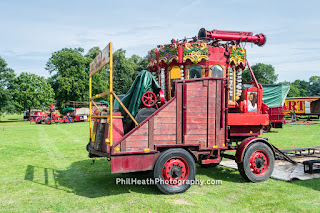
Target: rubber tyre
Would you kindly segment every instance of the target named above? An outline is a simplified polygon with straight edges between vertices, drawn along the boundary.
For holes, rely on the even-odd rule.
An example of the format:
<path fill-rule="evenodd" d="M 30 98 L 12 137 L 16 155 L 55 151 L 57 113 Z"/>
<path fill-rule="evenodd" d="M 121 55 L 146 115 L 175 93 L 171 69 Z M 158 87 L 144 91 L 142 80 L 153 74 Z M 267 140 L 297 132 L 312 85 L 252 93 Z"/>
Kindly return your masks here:
<path fill-rule="evenodd" d="M 179 148 L 174 148 L 165 151 L 162 153 L 156 162 L 154 169 L 154 175 L 155 181 L 158 177 L 160 181 L 161 180 L 164 180 L 162 176 L 162 170 L 164 165 L 167 161 L 173 157 L 178 157 L 184 159 L 185 161 L 188 165 L 189 169 L 189 173 L 187 179 L 187 181 L 191 181 L 195 180 L 196 171 L 196 167 L 195 162 L 193 158 L 189 152 L 183 149 Z M 189 189 L 191 185 L 189 182 L 189 184 L 185 183 L 177 186 L 171 186 L 164 183 L 156 183 L 156 184 L 160 191 L 164 193 L 165 194 L 171 194 L 182 193 Z"/>
<path fill-rule="evenodd" d="M 35 120 L 36 125 L 37 124 L 41 124 L 41 118 L 37 117 Z"/>
<path fill-rule="evenodd" d="M 241 163 L 238 163 L 238 169 L 241 175 L 245 180 L 253 182 L 261 182 L 266 180 L 270 177 L 272 173 L 274 168 L 274 164 L 275 160 L 274 155 L 270 147 L 264 143 L 260 142 L 257 142 L 250 145 L 246 149 Z M 265 152 L 268 156 L 269 160 L 269 166 L 267 170 L 264 174 L 260 175 L 257 175 L 252 172 L 250 166 L 250 158 L 253 153 L 258 150 L 261 150 Z"/>
<path fill-rule="evenodd" d="M 141 109 L 140 109 L 137 113 L 135 117 L 135 119 L 139 124 L 143 122 L 146 119 L 157 110 L 154 108 L 143 108 Z"/>
<path fill-rule="evenodd" d="M 45 123 L 50 125 L 52 122 L 51 123 L 51 118 L 47 117 L 45 120 Z"/>
<path fill-rule="evenodd" d="M 270 132 L 271 128 L 271 125 L 270 124 L 268 125 L 263 126 L 263 132 L 265 133 Z"/>

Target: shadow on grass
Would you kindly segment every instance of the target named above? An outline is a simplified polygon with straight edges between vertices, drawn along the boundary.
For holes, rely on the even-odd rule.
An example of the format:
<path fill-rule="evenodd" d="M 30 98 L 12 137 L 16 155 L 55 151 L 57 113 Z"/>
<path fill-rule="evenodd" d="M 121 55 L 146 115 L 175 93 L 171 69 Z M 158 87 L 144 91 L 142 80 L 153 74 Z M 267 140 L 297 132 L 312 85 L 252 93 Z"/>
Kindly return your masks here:
<path fill-rule="evenodd" d="M 94 165 L 92 165 L 92 160 L 87 160 L 75 162 L 66 170 L 58 170 L 51 168 L 37 167 L 39 166 L 28 165 L 25 174 L 25 180 L 42 185 L 86 197 L 92 198 L 128 193 L 131 191 L 139 193 L 150 194 L 160 194 L 160 192 L 155 185 L 124 185 L 116 184 L 116 178 L 135 178 L 139 179 L 152 178 L 152 173 L 146 173 L 148 172 L 140 173 L 116 174 L 110 174 L 110 164 L 105 161 L 98 159 Z"/>
<path fill-rule="evenodd" d="M 244 182 L 242 183 L 246 182 L 242 177 L 238 171 L 234 169 L 225 167 L 223 166 L 219 166 L 212 168 L 211 167 L 207 168 L 203 168 L 199 166 L 198 168 L 197 166 L 197 174 L 202 175 L 204 175 L 212 179 L 225 181 L 239 183 Z"/>
<path fill-rule="evenodd" d="M 301 186 L 310 188 L 317 191 L 320 191 L 320 180 L 318 177 L 317 179 L 305 180 L 295 180 L 291 182 L 291 183 Z"/>
<path fill-rule="evenodd" d="M 92 198 L 123 194 L 133 192 L 148 194 L 161 194 L 157 187 L 154 185 L 124 185 L 116 184 L 116 178 L 134 178 L 141 179 L 152 178 L 153 176 L 152 172 L 119 174 L 110 174 L 110 165 L 105 159 L 100 159 L 96 161 L 95 165 L 92 165 L 92 160 L 89 159 L 72 163 L 68 169 L 64 170 L 59 170 L 52 168 L 46 168 L 32 165 L 28 165 L 25 174 L 25 180 L 58 190 L 61 190 L 81 196 Z M 247 183 L 236 170 L 220 166 L 213 168 L 202 168 L 197 165 L 197 175 L 204 175 L 212 179 L 238 183 Z M 320 191 L 320 179 L 313 179 L 315 180 L 303 181 L 297 181 L 291 182 L 294 184 Z"/>

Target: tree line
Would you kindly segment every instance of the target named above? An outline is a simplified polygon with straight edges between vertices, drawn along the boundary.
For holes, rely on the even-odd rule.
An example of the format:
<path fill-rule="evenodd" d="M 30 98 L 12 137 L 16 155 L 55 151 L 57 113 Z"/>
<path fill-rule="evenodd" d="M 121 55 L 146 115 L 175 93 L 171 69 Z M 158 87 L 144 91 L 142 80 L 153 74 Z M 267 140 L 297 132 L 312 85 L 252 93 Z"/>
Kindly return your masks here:
<path fill-rule="evenodd" d="M 53 53 L 44 67 L 50 74 L 49 78 L 30 73 L 24 72 L 17 76 L 13 69 L 9 67 L 5 60 L 0 55 L 0 116 L 4 113 L 18 113 L 35 108 L 43 109 L 44 106 L 49 106 L 51 102 L 57 101 L 57 105 L 59 109 L 64 108 L 69 101 L 88 101 L 89 94 L 88 90 L 89 66 L 90 62 L 100 53 L 99 47 L 93 47 L 86 54 L 83 48 L 64 48 Z M 126 50 L 120 49 L 113 53 L 114 65 L 114 91 L 118 94 L 125 94 L 130 88 L 134 80 L 140 71 L 147 68 L 147 58 L 134 55 L 128 58 L 125 56 Z M 320 96 L 320 76 L 311 76 L 309 81 L 301 80 L 296 80 L 293 82 L 279 82 L 290 85 L 289 97 L 314 96 Z M 265 64 L 259 63 L 251 67 L 259 83 L 264 84 L 276 84 L 278 77 L 273 66 Z M 93 76 L 93 94 L 105 92 L 109 86 L 109 68 L 108 65 Z M 243 82 L 248 82 L 253 81 L 247 68 L 242 74 Z"/>
<path fill-rule="evenodd" d="M 13 69 L 9 67 L 5 60 L 0 55 L 0 116 L 4 113 L 18 113 L 35 108 L 42 109 L 51 103 L 57 101 L 58 110 L 64 108 L 69 101 L 88 101 L 89 95 L 88 86 L 89 88 L 89 63 L 102 51 L 97 47 L 93 47 L 85 54 L 83 48 L 64 48 L 53 53 L 44 67 L 49 73 L 51 77 L 47 78 L 33 74 L 24 72 L 19 75 L 16 74 Z M 133 55 L 129 58 L 125 57 L 126 50 L 120 49 L 114 52 L 113 57 L 114 61 L 113 65 L 114 75 L 114 91 L 118 94 L 122 94 L 127 92 L 140 71 L 147 68 L 147 58 Z M 105 92 L 109 87 L 109 67 L 108 65 L 93 76 L 92 85 L 93 94 Z"/>
<path fill-rule="evenodd" d="M 320 76 L 313 76 L 309 78 L 309 81 L 301 80 L 296 80 L 292 82 L 286 81 L 281 82 L 277 83 L 278 76 L 275 72 L 274 66 L 265 64 L 259 63 L 256 64 L 251 67 L 255 75 L 255 76 L 260 84 L 283 84 L 290 85 L 290 89 L 288 95 L 288 97 L 299 97 L 316 96 L 320 96 Z M 252 81 L 250 73 L 248 69 L 246 69 L 245 71 L 244 69 L 242 76 L 243 82 L 248 82 Z"/>

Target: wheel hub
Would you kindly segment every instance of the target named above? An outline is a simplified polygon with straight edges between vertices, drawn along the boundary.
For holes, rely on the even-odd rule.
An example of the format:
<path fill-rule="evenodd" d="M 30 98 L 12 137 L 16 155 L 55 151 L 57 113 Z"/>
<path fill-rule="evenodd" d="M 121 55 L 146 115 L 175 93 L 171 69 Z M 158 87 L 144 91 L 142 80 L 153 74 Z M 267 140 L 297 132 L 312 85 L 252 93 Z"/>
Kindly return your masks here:
<path fill-rule="evenodd" d="M 187 164 L 183 158 L 178 157 L 174 157 L 169 159 L 165 162 L 165 163 L 162 170 L 162 174 L 163 178 L 165 181 L 169 181 L 169 185 L 179 185 L 183 183 L 181 182 L 185 180 L 188 178 L 189 172 L 189 168 Z"/>
<path fill-rule="evenodd" d="M 265 152 L 261 150 L 256 150 L 258 151 L 253 152 L 250 158 L 250 168 L 253 173 L 257 175 L 262 175 L 266 173 L 269 167 L 269 163 L 268 156 Z"/>

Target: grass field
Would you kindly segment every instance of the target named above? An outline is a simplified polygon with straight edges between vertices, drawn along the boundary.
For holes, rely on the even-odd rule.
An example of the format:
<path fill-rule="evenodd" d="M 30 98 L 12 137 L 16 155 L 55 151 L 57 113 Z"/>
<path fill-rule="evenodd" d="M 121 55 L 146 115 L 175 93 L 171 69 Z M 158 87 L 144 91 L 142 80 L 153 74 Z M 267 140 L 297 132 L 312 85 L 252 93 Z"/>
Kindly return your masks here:
<path fill-rule="evenodd" d="M 245 182 L 237 171 L 219 166 L 213 169 L 206 169 L 197 167 L 197 179 L 206 180 L 222 180 L 222 185 L 194 185 L 186 193 L 174 195 L 164 195 L 160 193 L 156 186 L 122 185 L 115 185 L 115 177 L 133 177 L 142 178 L 146 176 L 151 177 L 151 174 L 110 174 L 110 167 L 106 159 L 99 159 L 92 166 L 92 160 L 88 159 L 85 147 L 88 140 L 88 123 L 84 123 L 43 125 L 29 124 L 29 122 L 15 120 L 23 116 L 12 115 L 1 119 L 0 127 L 0 212 L 7 212 L 159 212 L 295 212 L 320 212 L 320 179 L 305 181 L 284 182 L 271 179 L 261 183 L 251 183 Z M 320 120 L 312 125 L 288 124 L 282 128 L 263 135 L 278 147 L 289 146 L 302 147 L 320 145 Z"/>

